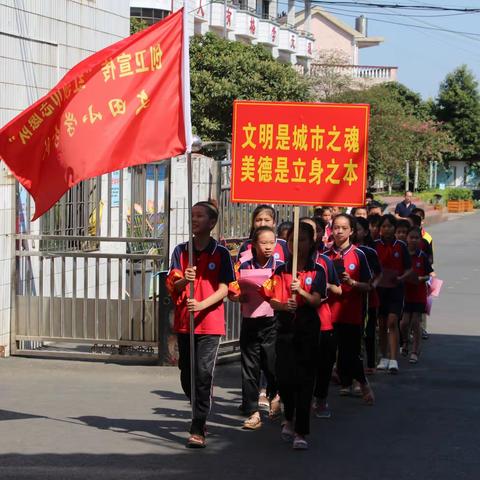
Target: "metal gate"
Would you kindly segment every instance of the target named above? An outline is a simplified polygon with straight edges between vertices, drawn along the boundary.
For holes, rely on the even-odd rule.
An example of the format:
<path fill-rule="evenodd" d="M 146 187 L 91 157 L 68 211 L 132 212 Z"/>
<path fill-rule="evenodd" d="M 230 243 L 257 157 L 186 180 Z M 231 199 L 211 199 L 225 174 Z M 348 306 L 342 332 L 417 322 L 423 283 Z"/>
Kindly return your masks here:
<path fill-rule="evenodd" d="M 58 351 L 71 357 L 93 354 L 125 355 L 141 353 L 151 357 L 160 354 L 158 311 L 159 272 L 168 268 L 169 174 L 169 162 L 161 162 L 127 169 L 85 181 L 71 189 L 53 208 L 34 223 L 30 223 L 31 213 L 30 197 L 21 186 L 17 187 L 16 279 L 14 289 L 12 353 L 55 355 Z"/>

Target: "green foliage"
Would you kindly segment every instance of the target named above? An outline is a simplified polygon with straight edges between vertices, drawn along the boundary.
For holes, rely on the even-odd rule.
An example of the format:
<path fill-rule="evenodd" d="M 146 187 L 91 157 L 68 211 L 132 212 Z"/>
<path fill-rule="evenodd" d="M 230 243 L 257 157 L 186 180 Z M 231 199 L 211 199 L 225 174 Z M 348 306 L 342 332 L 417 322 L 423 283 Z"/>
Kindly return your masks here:
<path fill-rule="evenodd" d="M 130 20 L 130 34 L 132 35 L 148 27 L 148 24 L 143 20 L 135 17 L 131 17 Z"/>
<path fill-rule="evenodd" d="M 369 184 L 373 183 L 374 179 L 383 178 L 391 190 L 394 183 L 402 179 L 405 171 L 406 162 L 410 162 L 410 171 L 413 176 L 415 162 L 420 162 L 420 183 L 426 185 L 426 165 L 429 160 L 436 160 L 441 161 L 446 153 L 455 151 L 455 143 L 449 134 L 430 118 L 430 104 L 423 102 L 420 96 L 403 85 L 393 82 L 375 86 L 366 90 L 352 91 L 344 93 L 332 100 L 348 103 L 369 103 L 371 109 L 369 133 L 369 164 L 368 168 Z"/>
<path fill-rule="evenodd" d="M 463 65 L 447 75 L 445 79 L 440 86 L 439 93 L 436 104 L 436 115 L 439 121 L 444 122 L 446 128 L 455 139 L 459 147 L 459 151 L 450 158 L 454 159 L 474 159 L 480 155 L 480 95 L 477 82 L 474 76 L 467 67 Z"/>
<path fill-rule="evenodd" d="M 229 141 L 231 137 L 233 100 L 238 99 L 264 100 L 271 101 L 305 101 L 310 99 L 307 81 L 290 66 L 276 61 L 266 49 L 261 46 L 253 46 L 225 40 L 212 33 L 202 36 L 197 36 L 192 39 L 190 45 L 192 123 L 196 133 L 204 140 Z"/>
<path fill-rule="evenodd" d="M 455 200 L 471 200 L 472 198 L 472 191 L 469 189 L 456 187 L 454 188 L 450 188 L 445 191 L 445 193 L 444 197 L 446 201 Z"/>

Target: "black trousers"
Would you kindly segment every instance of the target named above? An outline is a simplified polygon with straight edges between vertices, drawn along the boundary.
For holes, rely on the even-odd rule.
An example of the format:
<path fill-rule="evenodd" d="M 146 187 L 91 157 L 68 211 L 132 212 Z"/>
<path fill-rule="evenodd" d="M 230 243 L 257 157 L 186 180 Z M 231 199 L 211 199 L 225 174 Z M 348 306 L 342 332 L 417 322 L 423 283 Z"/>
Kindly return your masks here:
<path fill-rule="evenodd" d="M 262 370 L 266 377 L 268 386 L 267 395 L 271 400 L 276 395 L 275 375 L 275 353 L 276 323 L 274 317 L 260 317 L 258 318 L 243 318 L 242 321 L 240 337 L 242 380 L 242 391 L 243 405 L 245 412 L 250 414 L 254 412 L 258 411 L 258 402 L 260 383 L 260 375 Z"/>
<path fill-rule="evenodd" d="M 364 340 L 365 344 L 365 349 L 367 360 L 367 368 L 375 368 L 376 364 L 376 333 L 377 321 L 378 313 L 377 308 L 370 308 L 368 311 L 367 323 L 366 323 Z"/>
<path fill-rule="evenodd" d="M 193 409 L 194 413 L 190 430 L 190 434 L 199 434 L 204 435 L 204 429 L 207 417 L 211 408 L 212 398 L 213 374 L 221 336 L 219 335 L 199 334 L 194 336 L 195 340 L 195 364 L 196 368 L 195 377 L 195 404 Z M 190 341 L 189 334 L 178 334 L 179 362 L 180 375 L 182 388 L 187 398 L 191 399 L 190 362 Z"/>
<path fill-rule="evenodd" d="M 299 308 L 295 315 L 284 312 L 279 313 L 277 319 L 276 362 L 276 374 L 278 390 L 284 406 L 284 412 L 286 420 L 291 421 L 295 420 L 294 429 L 296 433 L 303 435 L 309 434 L 310 428 L 310 410 L 315 378 L 318 347 L 319 318 L 316 311 L 307 306 Z"/>
<path fill-rule="evenodd" d="M 363 384 L 367 383 L 364 372 L 363 363 L 361 357 L 361 347 L 363 327 L 359 325 L 336 323 L 334 328 L 336 333 L 338 348 L 337 368 L 340 378 L 342 386 L 347 387 L 351 385 L 354 379 Z"/>
<path fill-rule="evenodd" d="M 326 399 L 328 395 L 329 384 L 331 379 L 332 370 L 336 360 L 337 345 L 335 332 L 334 330 L 320 331 L 319 344 L 318 361 L 317 366 L 315 387 L 314 392 L 314 396 L 319 399 Z"/>

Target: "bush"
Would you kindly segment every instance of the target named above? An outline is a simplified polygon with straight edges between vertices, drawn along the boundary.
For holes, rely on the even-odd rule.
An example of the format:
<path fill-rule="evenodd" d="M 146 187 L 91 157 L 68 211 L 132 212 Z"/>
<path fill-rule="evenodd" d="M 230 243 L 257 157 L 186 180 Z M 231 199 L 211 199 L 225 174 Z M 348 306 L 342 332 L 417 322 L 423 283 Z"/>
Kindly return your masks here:
<path fill-rule="evenodd" d="M 447 201 L 454 200 L 471 200 L 472 198 L 472 191 L 468 189 L 456 187 L 457 188 L 450 188 L 445 191 L 445 195 L 444 196 Z"/>

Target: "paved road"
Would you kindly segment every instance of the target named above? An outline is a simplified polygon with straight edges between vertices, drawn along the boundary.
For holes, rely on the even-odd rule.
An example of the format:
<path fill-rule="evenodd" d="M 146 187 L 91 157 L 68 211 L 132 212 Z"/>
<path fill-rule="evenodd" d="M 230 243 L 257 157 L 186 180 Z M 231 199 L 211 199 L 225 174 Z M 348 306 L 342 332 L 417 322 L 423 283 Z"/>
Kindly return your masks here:
<path fill-rule="evenodd" d="M 445 290 L 434 306 L 434 316 L 428 328 L 434 333 L 425 345 L 420 364 L 412 367 L 402 362 L 399 376 L 377 375 L 373 381 L 378 403 L 373 407 L 364 407 L 358 399 L 340 398 L 333 387 L 331 402 L 335 416 L 330 420 L 314 420 L 309 452 L 296 452 L 280 441 L 278 423 L 267 423 L 260 432 L 244 432 L 239 427 L 241 420 L 236 413 L 240 393 L 238 366 L 220 366 L 217 370 L 216 402 L 209 429 L 209 447 L 204 451 L 191 451 L 184 448 L 189 415 L 188 406 L 180 393 L 176 369 L 15 358 L 0 360 L 0 479 L 82 479 L 98 477 L 103 479 L 152 478 L 239 479 L 252 478 L 293 479 L 341 478 L 348 480 L 419 480 L 475 480 L 480 476 L 479 432 L 480 406 L 480 380 L 477 372 L 480 364 L 479 305 L 480 292 L 478 246 L 480 235 L 480 216 L 470 216 L 433 227 L 439 276 L 445 280 Z"/>

